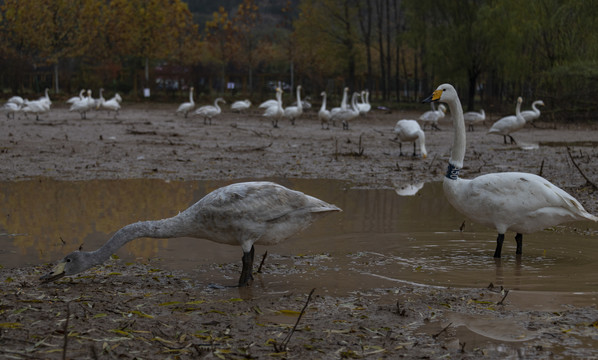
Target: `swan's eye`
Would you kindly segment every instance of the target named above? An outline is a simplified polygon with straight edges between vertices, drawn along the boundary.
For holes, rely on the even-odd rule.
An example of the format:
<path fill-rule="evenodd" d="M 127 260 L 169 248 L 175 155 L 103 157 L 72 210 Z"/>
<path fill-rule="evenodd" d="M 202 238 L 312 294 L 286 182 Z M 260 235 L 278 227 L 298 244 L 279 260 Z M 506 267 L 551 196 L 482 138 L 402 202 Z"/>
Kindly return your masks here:
<path fill-rule="evenodd" d="M 71 262 L 71 259 L 69 258 L 65 260 L 68 262 Z"/>

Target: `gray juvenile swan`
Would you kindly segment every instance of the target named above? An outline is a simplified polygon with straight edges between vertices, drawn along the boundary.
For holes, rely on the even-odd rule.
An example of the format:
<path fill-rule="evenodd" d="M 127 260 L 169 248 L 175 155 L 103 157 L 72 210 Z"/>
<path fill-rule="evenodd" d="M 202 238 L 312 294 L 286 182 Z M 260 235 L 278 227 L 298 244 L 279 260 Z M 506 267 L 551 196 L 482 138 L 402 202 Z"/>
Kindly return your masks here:
<path fill-rule="evenodd" d="M 92 252 L 75 251 L 65 257 L 47 274 L 41 277 L 42 282 L 50 282 L 66 276 L 76 274 L 103 263 L 122 246 L 132 240 L 143 237 L 160 238 L 192 237 L 206 239 L 222 244 L 241 245 L 243 252 L 242 262 L 243 266 L 238 286 L 247 286 L 252 278 L 252 268 L 254 256 L 254 244 L 273 245 L 288 238 L 307 227 L 322 215 L 341 209 L 316 198 L 271 182 L 246 182 L 233 184 L 214 190 L 184 211 L 173 217 L 160 220 L 136 222 L 125 226 L 119 230 L 100 248 Z"/>

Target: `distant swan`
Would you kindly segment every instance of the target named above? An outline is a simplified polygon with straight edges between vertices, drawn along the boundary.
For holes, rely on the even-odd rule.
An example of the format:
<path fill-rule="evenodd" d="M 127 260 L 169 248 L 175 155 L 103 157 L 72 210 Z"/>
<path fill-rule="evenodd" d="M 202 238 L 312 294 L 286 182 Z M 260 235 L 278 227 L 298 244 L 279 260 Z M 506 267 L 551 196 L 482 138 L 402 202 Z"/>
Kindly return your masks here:
<path fill-rule="evenodd" d="M 297 105 L 293 106 L 288 106 L 288 107 L 284 109 L 284 117 L 289 119 L 292 125 L 295 125 L 295 120 L 302 115 L 303 111 L 303 107 L 302 102 L 300 97 L 301 85 L 298 85 L 296 89 Z"/>
<path fill-rule="evenodd" d="M 452 206 L 475 222 L 496 229 L 498 233 L 497 244 L 494 257 L 500 258 L 505 231 L 516 231 L 517 255 L 522 254 L 523 234 L 534 232 L 569 221 L 587 220 L 598 221 L 598 217 L 588 213 L 576 199 L 544 178 L 533 174 L 516 172 L 493 173 L 482 175 L 470 180 L 460 178 L 459 173 L 463 166 L 466 147 L 466 133 L 461 104 L 456 91 L 451 84 L 442 84 L 423 102 L 440 101 L 448 104 L 453 118 L 454 138 L 448 168 L 443 184 L 445 196 Z"/>
<path fill-rule="evenodd" d="M 358 117 L 359 115 L 359 111 L 356 104 L 357 98 L 360 93 L 354 92 L 352 96 L 351 107 L 344 110 L 340 110 L 335 112 L 331 111 L 331 119 L 334 125 L 336 120 L 340 120 L 342 124 L 343 130 L 348 130 L 350 121 Z"/>
<path fill-rule="evenodd" d="M 432 128 L 439 130 L 441 129 L 438 126 L 438 121 L 445 117 L 446 109 L 445 105 L 438 105 L 438 110 L 433 110 L 427 111 L 422 114 L 419 119 L 423 124 L 423 128 L 425 131 L 426 124 L 430 123 Z"/>
<path fill-rule="evenodd" d="M 330 129 L 329 128 L 329 121 L 331 117 L 331 115 L 330 111 L 326 109 L 326 92 L 322 91 L 321 95 L 323 98 L 321 107 L 318 113 L 318 117 L 321 123 L 321 125 L 322 129 Z M 324 128 L 324 124 L 325 125 L 327 126 Z"/>
<path fill-rule="evenodd" d="M 543 101 L 541 100 L 537 100 L 532 103 L 532 110 L 526 110 L 521 112 L 522 117 L 527 121 L 525 122 L 532 122 L 537 119 L 538 119 L 541 113 L 537 106 L 545 106 Z"/>
<path fill-rule="evenodd" d="M 516 113 L 517 114 L 504 117 L 495 122 L 491 127 L 487 133 L 490 134 L 503 135 L 504 144 L 508 144 L 507 143 L 506 137 L 509 136 L 511 144 L 516 143 L 514 139 L 510 134 L 517 131 L 521 129 L 525 126 L 526 121 L 521 115 L 520 110 L 522 102 L 522 98 L 520 96 L 517 100 Z"/>
<path fill-rule="evenodd" d="M 212 118 L 217 115 L 221 114 L 221 109 L 218 103 L 222 101 L 225 105 L 227 103 L 226 102 L 223 98 L 219 97 L 214 101 L 214 105 L 209 105 L 203 106 L 196 110 L 195 114 L 202 116 L 204 120 L 204 124 L 207 124 L 209 119 L 209 123 L 211 126 L 212 122 Z"/>
<path fill-rule="evenodd" d="M 361 116 L 365 115 L 371 110 L 371 106 L 369 102 L 369 91 L 366 90 L 361 92 L 361 102 L 356 104 L 359 110 Z"/>
<path fill-rule="evenodd" d="M 47 274 L 39 278 L 44 282 L 54 281 L 64 276 L 74 275 L 106 261 L 111 255 L 128 242 L 141 237 L 158 238 L 169 238 L 188 237 L 205 239 L 222 244 L 240 245 L 243 251 L 241 275 L 237 286 L 247 286 L 252 278 L 252 268 L 254 257 L 254 244 L 267 245 L 274 245 L 288 238 L 306 228 L 316 220 L 327 213 L 341 211 L 338 207 L 298 191 L 295 191 L 271 182 L 247 182 L 229 185 L 213 191 L 184 211 L 173 217 L 161 220 L 143 221 L 127 225 L 120 229 L 100 248 L 91 252 L 76 251 L 66 256 Z"/>
<path fill-rule="evenodd" d="M 115 112 L 114 119 L 118 115 L 121 108 L 120 102 L 121 104 L 122 100 L 121 97 L 117 92 L 112 98 L 108 100 L 102 101 L 100 105 L 103 109 L 107 110 L 107 111 L 109 115 L 110 111 L 114 111 Z"/>
<path fill-rule="evenodd" d="M 277 99 L 275 104 L 267 108 L 264 113 L 263 116 L 270 118 L 274 128 L 278 128 L 278 122 L 282 117 L 284 113 L 284 110 L 282 106 L 282 91 L 279 87 L 276 90 L 276 99 Z"/>
<path fill-rule="evenodd" d="M 236 101 L 231 105 L 231 110 L 238 112 L 242 112 L 250 108 L 251 104 L 251 101 L 247 99 L 244 100 Z"/>
<path fill-rule="evenodd" d="M 485 112 L 482 108 L 479 112 L 472 111 L 464 113 L 464 119 L 465 123 L 468 127 L 469 132 L 470 131 L 474 131 L 474 125 L 485 121 Z"/>
<path fill-rule="evenodd" d="M 69 98 L 65 103 L 72 104 L 83 99 L 84 97 L 83 93 L 84 94 L 86 90 L 85 89 L 81 89 L 79 95 L 80 96 L 76 96 Z"/>
<path fill-rule="evenodd" d="M 424 159 L 427 157 L 427 153 L 425 145 L 425 134 L 416 120 L 408 120 L 404 119 L 397 122 L 394 129 L 396 136 L 399 140 L 400 152 L 401 157 L 402 155 L 402 142 L 413 142 L 413 156 L 416 157 L 416 140 L 419 140 L 420 144 L 420 149 L 422 156 Z"/>
<path fill-rule="evenodd" d="M 187 118 L 189 112 L 190 112 L 195 108 L 195 104 L 193 99 L 193 95 L 194 87 L 190 87 L 189 92 L 189 102 L 185 102 L 181 104 L 180 105 L 177 110 L 176 113 L 183 113 L 185 118 Z"/>

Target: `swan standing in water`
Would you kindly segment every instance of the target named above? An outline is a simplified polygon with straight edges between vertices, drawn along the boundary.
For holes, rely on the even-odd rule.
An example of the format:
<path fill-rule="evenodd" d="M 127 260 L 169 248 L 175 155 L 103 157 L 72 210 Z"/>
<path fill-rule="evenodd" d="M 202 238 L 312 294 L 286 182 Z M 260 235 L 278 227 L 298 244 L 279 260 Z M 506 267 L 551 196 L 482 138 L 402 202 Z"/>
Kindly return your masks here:
<path fill-rule="evenodd" d="M 189 91 L 189 102 L 185 102 L 181 104 L 180 105 L 177 110 L 176 113 L 183 113 L 185 118 L 187 118 L 189 112 L 190 112 L 195 108 L 195 104 L 193 99 L 193 95 L 194 87 L 192 86 Z"/>
<path fill-rule="evenodd" d="M 328 130 L 329 128 L 329 121 L 331 117 L 331 115 L 330 111 L 326 109 L 326 96 L 327 96 L 325 91 L 324 91 L 320 94 L 323 98 L 322 105 L 318 113 L 318 117 L 321 123 L 322 129 L 324 129 Z M 324 125 L 326 125 L 325 129 Z"/>
<path fill-rule="evenodd" d="M 267 245 L 274 245 L 288 238 L 307 227 L 317 219 L 330 212 L 341 211 L 339 208 L 316 198 L 271 182 L 247 182 L 234 184 L 220 188 L 210 193 L 186 210 L 171 218 L 151 221 L 143 221 L 127 225 L 120 229 L 100 248 L 91 252 L 76 251 L 68 255 L 57 264 L 52 271 L 39 279 L 45 282 L 53 281 L 62 277 L 79 273 L 102 263 L 121 247 L 130 241 L 141 237 L 164 238 L 191 237 L 205 239 L 224 244 L 240 245 L 243 251 L 241 275 L 237 286 L 247 286 L 252 278 L 252 268 L 254 256 L 254 244 Z"/>
<path fill-rule="evenodd" d="M 431 128 L 438 130 L 440 130 L 437 124 L 439 120 L 445 117 L 446 109 L 445 105 L 438 105 L 438 110 L 433 110 L 427 111 L 421 115 L 419 119 L 423 124 L 423 128 L 425 131 L 426 124 L 429 123 L 431 124 Z"/>
<path fill-rule="evenodd" d="M 247 99 L 244 100 L 236 101 L 231 105 L 231 110 L 238 112 L 242 112 L 250 108 L 251 104 L 251 101 Z"/>
<path fill-rule="evenodd" d="M 399 139 L 400 152 L 400 156 L 402 156 L 402 142 L 413 142 L 413 156 L 416 157 L 416 140 L 419 140 L 420 144 L 420 150 L 423 158 L 425 159 L 427 156 L 427 151 L 425 145 L 425 134 L 416 120 L 406 120 L 404 119 L 397 122 L 393 131 L 397 134 L 395 139 Z"/>
<path fill-rule="evenodd" d="M 464 113 L 464 119 L 465 123 L 468 127 L 469 132 L 470 131 L 474 131 L 474 127 L 473 126 L 478 123 L 486 121 L 485 120 L 485 112 L 483 109 L 478 112 L 472 111 Z"/>
<path fill-rule="evenodd" d="M 516 143 L 514 139 L 510 134 L 517 131 L 521 129 L 525 126 L 526 121 L 521 115 L 520 110 L 522 102 L 522 98 L 520 96 L 517 100 L 516 113 L 517 114 L 504 117 L 495 122 L 489 130 L 488 133 L 489 134 L 503 135 L 504 144 L 508 144 L 507 143 L 506 137 L 509 136 L 511 145 L 512 144 Z"/>
<path fill-rule="evenodd" d="M 536 107 L 539 106 L 545 106 L 543 101 L 541 100 L 537 100 L 532 103 L 532 110 L 526 110 L 521 112 L 522 117 L 527 121 L 525 122 L 532 122 L 537 119 L 538 119 L 540 115 L 540 110 Z"/>
<path fill-rule="evenodd" d="M 278 128 L 278 122 L 284 114 L 284 110 L 282 106 L 282 91 L 279 87 L 276 90 L 276 101 L 275 105 L 273 105 L 267 108 L 264 113 L 263 116 L 270 118 L 272 122 L 273 128 Z"/>
<path fill-rule="evenodd" d="M 202 116 L 204 119 L 204 124 L 207 124 L 209 119 L 209 125 L 213 124 L 212 123 L 212 117 L 213 117 L 221 113 L 221 109 L 219 105 L 219 102 L 226 104 L 226 101 L 222 98 L 220 97 L 215 100 L 213 107 L 212 105 L 206 105 L 201 107 L 195 111 L 195 114 Z"/>
<path fill-rule="evenodd" d="M 284 109 L 284 117 L 289 119 L 292 125 L 295 125 L 295 119 L 299 117 L 303 112 L 303 107 L 302 102 L 300 97 L 301 85 L 298 85 L 296 89 L 297 105 L 295 106 L 288 106 L 288 107 Z"/>
<path fill-rule="evenodd" d="M 463 166 L 466 147 L 466 134 L 462 108 L 457 92 L 451 84 L 442 84 L 423 102 L 438 101 L 447 103 L 452 114 L 454 129 L 454 138 L 448 168 L 443 184 L 444 193 L 451 205 L 475 222 L 498 230 L 497 244 L 494 257 L 500 259 L 504 236 L 507 231 L 516 231 L 517 255 L 522 254 L 523 234 L 535 232 L 564 222 L 584 220 L 598 221 L 598 217 L 588 213 L 576 199 L 544 178 L 533 174 L 517 172 L 493 173 L 482 175 L 470 180 L 460 178 L 459 173 Z"/>

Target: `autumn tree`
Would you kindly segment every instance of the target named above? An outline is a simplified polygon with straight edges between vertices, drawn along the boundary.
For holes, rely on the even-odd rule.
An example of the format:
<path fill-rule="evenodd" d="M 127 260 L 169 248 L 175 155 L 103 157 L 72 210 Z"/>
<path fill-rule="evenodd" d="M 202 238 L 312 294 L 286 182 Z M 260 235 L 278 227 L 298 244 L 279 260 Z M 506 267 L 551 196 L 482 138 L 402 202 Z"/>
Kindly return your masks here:
<path fill-rule="evenodd" d="M 223 7 L 219 7 L 218 11 L 213 13 L 212 20 L 206 22 L 205 28 L 207 47 L 211 56 L 207 59 L 204 59 L 215 64 L 220 69 L 220 91 L 223 92 L 224 88 L 226 68 L 234 52 L 233 47 L 234 32 L 232 22 L 229 18 L 229 14 Z"/>
<path fill-rule="evenodd" d="M 4 46 L 29 57 L 35 65 L 54 65 L 54 92 L 59 92 L 58 70 L 60 61 L 82 55 L 94 44 L 91 40 L 95 35 L 97 21 L 102 3 L 92 0 L 55 0 L 42 2 L 34 0 L 6 0 L 2 6 L 2 28 L 3 38 L 6 42 Z"/>
<path fill-rule="evenodd" d="M 233 36 L 234 40 L 237 44 L 236 48 L 238 55 L 234 57 L 236 63 L 247 69 L 249 81 L 249 89 L 253 90 L 253 72 L 256 62 L 259 57 L 259 40 L 256 35 L 254 30 L 260 19 L 258 8 L 255 0 L 245 0 L 239 5 L 236 13 L 232 20 L 233 26 Z"/>

